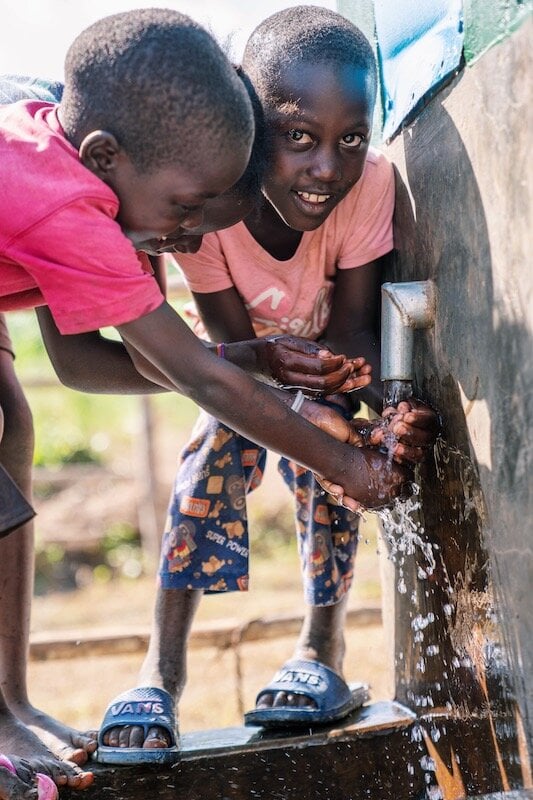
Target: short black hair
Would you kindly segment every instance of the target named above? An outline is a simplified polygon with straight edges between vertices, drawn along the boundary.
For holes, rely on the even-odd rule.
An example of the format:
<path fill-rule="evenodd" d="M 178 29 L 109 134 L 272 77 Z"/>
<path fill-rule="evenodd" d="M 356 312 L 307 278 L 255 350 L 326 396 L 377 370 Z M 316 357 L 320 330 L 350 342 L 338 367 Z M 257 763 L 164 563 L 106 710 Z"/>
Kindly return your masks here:
<path fill-rule="evenodd" d="M 61 120 L 67 137 L 77 148 L 88 133 L 101 129 L 112 133 L 140 172 L 144 172 L 173 162 L 195 167 L 201 165 L 203 144 L 208 136 L 212 148 L 226 153 L 244 142 L 251 143 L 254 127 L 250 100 L 241 80 L 215 40 L 204 28 L 185 15 L 172 10 L 147 8 L 108 16 L 93 24 L 79 35 L 68 51 L 65 64 L 65 86 L 61 107 Z"/>
<path fill-rule="evenodd" d="M 295 6 L 276 13 L 264 20 L 252 33 L 246 44 L 243 59 L 243 67 L 253 83 L 262 102 L 266 106 L 276 102 L 276 90 L 282 70 L 292 64 L 301 62 L 340 65 L 352 65 L 369 73 L 374 93 L 377 85 L 376 63 L 372 48 L 367 38 L 352 22 L 334 11 L 319 6 Z"/>
<path fill-rule="evenodd" d="M 254 87 L 249 78 L 244 72 L 241 66 L 235 66 L 236 73 L 242 81 L 250 99 L 253 111 L 255 135 L 249 160 L 245 171 L 239 180 L 228 192 L 240 197 L 251 197 L 256 196 L 259 200 L 267 158 L 267 152 L 265 122 L 262 105 L 258 97 Z"/>

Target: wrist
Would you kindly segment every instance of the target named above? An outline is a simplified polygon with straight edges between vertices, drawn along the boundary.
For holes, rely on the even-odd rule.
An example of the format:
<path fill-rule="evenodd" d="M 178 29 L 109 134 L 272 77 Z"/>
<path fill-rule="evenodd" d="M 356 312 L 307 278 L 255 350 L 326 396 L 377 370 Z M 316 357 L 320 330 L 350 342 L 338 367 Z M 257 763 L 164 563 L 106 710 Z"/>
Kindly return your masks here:
<path fill-rule="evenodd" d="M 243 341 L 227 343 L 220 343 L 216 345 L 216 354 L 220 357 L 247 372 L 251 374 L 255 373 L 256 358 L 254 350 L 255 340 Z"/>

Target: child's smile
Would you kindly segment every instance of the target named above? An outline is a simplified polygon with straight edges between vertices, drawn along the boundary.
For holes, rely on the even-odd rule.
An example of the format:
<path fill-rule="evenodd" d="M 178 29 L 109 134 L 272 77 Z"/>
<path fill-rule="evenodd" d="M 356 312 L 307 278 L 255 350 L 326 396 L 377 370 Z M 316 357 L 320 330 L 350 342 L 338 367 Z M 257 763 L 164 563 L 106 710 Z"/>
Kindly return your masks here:
<path fill-rule="evenodd" d="M 264 183 L 264 193 L 286 224 L 297 230 L 313 230 L 321 224 L 362 175 L 371 129 L 374 94 L 372 80 L 368 73 L 354 67 L 325 64 L 311 64 L 299 62 L 288 65 L 280 77 L 277 87 L 275 105 L 266 109 L 268 123 L 271 127 L 272 145 L 271 168 Z"/>

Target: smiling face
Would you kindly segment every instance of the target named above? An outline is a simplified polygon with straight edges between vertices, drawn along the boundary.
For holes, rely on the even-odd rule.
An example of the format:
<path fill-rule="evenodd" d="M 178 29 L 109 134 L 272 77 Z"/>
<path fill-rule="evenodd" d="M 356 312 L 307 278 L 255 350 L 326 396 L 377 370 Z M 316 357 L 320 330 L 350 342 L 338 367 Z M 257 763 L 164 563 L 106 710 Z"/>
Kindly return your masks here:
<path fill-rule="evenodd" d="M 324 63 L 293 62 L 284 68 L 276 84 L 275 103 L 266 109 L 267 124 L 270 131 L 272 152 L 263 187 L 264 194 L 287 226 L 299 231 L 313 230 L 319 227 L 362 175 L 370 137 L 375 94 L 373 79 L 369 72 L 353 66 Z"/>

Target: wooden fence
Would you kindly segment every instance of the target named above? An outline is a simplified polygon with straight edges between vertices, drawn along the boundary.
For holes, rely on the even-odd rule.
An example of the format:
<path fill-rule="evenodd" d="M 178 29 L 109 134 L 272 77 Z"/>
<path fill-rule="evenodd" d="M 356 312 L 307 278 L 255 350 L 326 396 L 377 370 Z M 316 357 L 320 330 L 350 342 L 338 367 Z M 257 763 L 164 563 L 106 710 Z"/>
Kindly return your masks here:
<path fill-rule="evenodd" d="M 234 657 L 234 669 L 236 702 L 239 715 L 244 715 L 242 655 L 241 645 L 297 635 L 303 622 L 303 616 L 284 615 L 273 617 L 262 617 L 245 621 L 227 620 L 214 624 L 196 624 L 190 635 L 188 649 L 214 648 L 222 651 L 231 650 Z M 135 632 L 112 631 L 105 630 L 85 632 L 82 638 L 79 633 L 65 632 L 52 636 L 48 633 L 33 634 L 30 645 L 30 660 L 42 662 L 57 659 L 72 659 L 85 657 L 133 655 L 146 652 L 149 639 L 149 629 L 140 629 Z M 380 625 L 382 618 L 380 605 L 375 604 L 348 610 L 346 626 L 356 628 Z"/>

